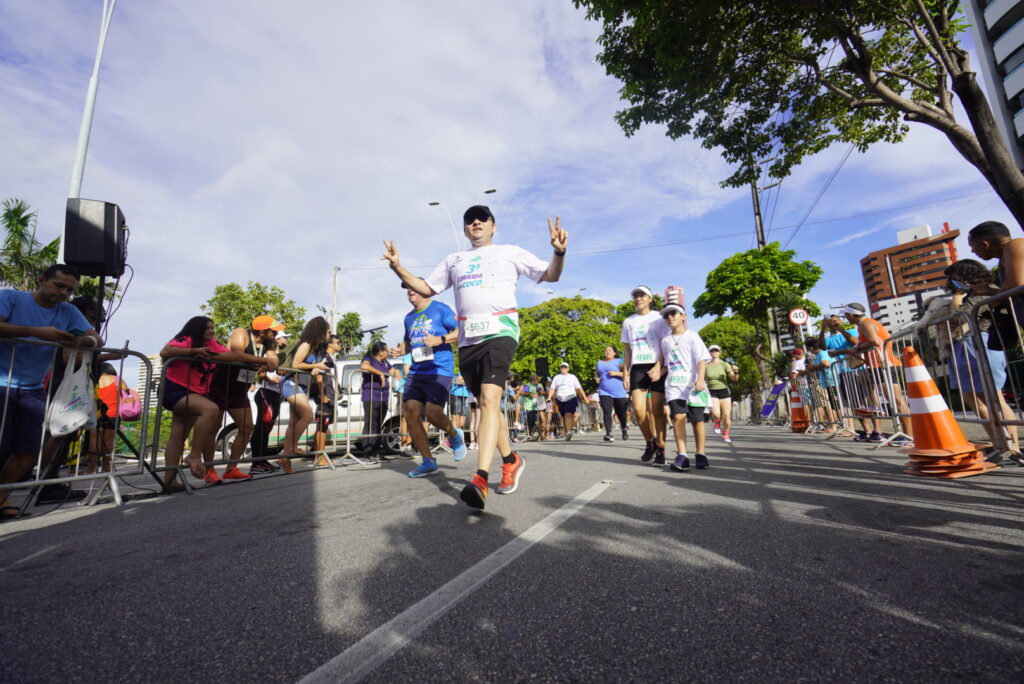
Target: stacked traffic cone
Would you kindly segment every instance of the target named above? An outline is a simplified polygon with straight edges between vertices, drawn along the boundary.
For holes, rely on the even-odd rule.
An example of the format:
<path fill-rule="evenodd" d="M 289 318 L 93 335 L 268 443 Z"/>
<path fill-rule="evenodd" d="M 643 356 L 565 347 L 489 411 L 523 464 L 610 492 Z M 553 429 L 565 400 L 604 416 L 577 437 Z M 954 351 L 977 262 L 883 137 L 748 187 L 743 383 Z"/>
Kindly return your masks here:
<path fill-rule="evenodd" d="M 981 450 L 991 445 L 968 442 L 915 349 L 908 345 L 903 352 L 902 357 L 914 436 L 915 446 L 899 451 L 910 456 L 904 472 L 912 475 L 951 479 L 976 475 L 999 467 L 986 461 Z"/>
<path fill-rule="evenodd" d="M 804 433 L 810 426 L 809 419 L 806 408 L 804 407 L 799 389 L 795 386 L 792 386 L 790 395 L 791 413 L 791 431 L 795 433 Z"/>

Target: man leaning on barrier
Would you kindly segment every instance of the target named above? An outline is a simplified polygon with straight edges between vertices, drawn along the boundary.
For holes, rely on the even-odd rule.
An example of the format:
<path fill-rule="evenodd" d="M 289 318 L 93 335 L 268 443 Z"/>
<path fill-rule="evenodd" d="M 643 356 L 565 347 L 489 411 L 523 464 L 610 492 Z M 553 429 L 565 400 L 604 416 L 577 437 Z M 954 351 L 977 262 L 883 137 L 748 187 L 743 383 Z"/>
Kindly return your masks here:
<path fill-rule="evenodd" d="M 46 405 L 45 376 L 53 361 L 55 350 L 51 347 L 0 341 L 0 394 L 3 402 L 2 429 L 0 436 L 0 485 L 19 481 L 27 475 L 36 461 L 41 444 Z M 70 347 L 86 346 L 99 347 L 104 342 L 79 310 L 67 302 L 79 284 L 79 271 L 62 263 L 48 267 L 39 278 L 36 291 L 29 292 L 7 289 L 0 291 L 0 338 L 19 338 L 55 342 Z M 50 502 L 81 499 L 85 496 L 66 485 L 50 485 L 40 491 L 40 500 Z M 3 505 L 7 499 L 7 491 L 0 491 L 0 519 L 17 517 L 17 507 Z M 44 469 L 52 455 L 44 454 Z"/>

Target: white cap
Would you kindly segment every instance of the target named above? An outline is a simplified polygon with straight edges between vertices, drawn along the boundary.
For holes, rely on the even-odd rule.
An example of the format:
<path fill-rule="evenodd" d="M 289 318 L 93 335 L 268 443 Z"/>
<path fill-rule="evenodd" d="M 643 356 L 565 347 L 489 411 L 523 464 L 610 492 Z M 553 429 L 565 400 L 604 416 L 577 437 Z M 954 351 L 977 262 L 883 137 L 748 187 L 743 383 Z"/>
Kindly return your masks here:
<path fill-rule="evenodd" d="M 866 308 L 861 304 L 854 302 L 853 303 L 849 303 L 838 309 L 838 315 L 866 315 Z"/>
<path fill-rule="evenodd" d="M 685 313 L 684 309 L 680 306 L 676 304 L 669 304 L 661 309 L 660 314 L 663 318 L 667 316 L 668 313 L 673 312 L 677 312 L 681 314 Z"/>
<path fill-rule="evenodd" d="M 631 295 L 635 295 L 638 291 L 643 293 L 649 296 L 653 296 L 651 290 L 646 286 L 642 285 L 638 285 L 631 290 Z"/>
<path fill-rule="evenodd" d="M 279 340 L 281 339 L 285 339 L 289 337 L 288 333 L 284 331 L 280 331 L 276 333 L 275 339 Z"/>
<path fill-rule="evenodd" d="M 560 364 L 560 368 L 569 368 L 570 366 L 567 362 L 563 362 Z"/>

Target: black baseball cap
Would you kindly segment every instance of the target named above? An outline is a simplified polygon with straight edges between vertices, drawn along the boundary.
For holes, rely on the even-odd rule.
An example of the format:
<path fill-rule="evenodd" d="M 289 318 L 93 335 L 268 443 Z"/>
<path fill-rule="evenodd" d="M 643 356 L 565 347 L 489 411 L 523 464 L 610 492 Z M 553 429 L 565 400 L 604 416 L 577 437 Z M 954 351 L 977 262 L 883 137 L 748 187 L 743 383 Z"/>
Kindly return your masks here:
<path fill-rule="evenodd" d="M 463 221 L 464 225 L 468 225 L 478 219 L 482 221 L 495 220 L 491 210 L 486 205 L 475 205 L 470 207 L 464 212 Z"/>

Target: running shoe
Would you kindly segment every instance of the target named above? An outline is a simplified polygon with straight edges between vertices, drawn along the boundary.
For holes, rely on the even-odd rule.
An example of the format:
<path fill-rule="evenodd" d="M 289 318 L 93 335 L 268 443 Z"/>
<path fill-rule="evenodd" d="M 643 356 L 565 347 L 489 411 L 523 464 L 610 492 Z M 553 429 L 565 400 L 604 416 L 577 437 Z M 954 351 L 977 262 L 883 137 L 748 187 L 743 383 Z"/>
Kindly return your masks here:
<path fill-rule="evenodd" d="M 904 438 L 897 438 L 890 442 L 887 446 L 891 447 L 908 448 L 914 446 L 914 442 L 908 439 Z"/>
<path fill-rule="evenodd" d="M 571 441 L 572 437 L 573 436 L 571 432 L 565 435 L 565 440 L 566 442 Z"/>
<path fill-rule="evenodd" d="M 671 471 L 682 472 L 689 470 L 690 465 L 689 460 L 686 454 L 677 454 L 675 461 L 670 466 Z"/>
<path fill-rule="evenodd" d="M 237 467 L 233 467 L 225 472 L 221 479 L 228 481 L 243 481 L 253 479 L 251 474 L 244 473 Z"/>
<path fill-rule="evenodd" d="M 697 453 L 699 454 L 695 454 L 695 464 L 697 469 L 706 469 L 710 468 L 709 462 L 705 454 Z"/>
<path fill-rule="evenodd" d="M 483 510 L 488 492 L 488 485 L 486 480 L 482 477 L 478 475 L 474 475 L 472 479 L 460 493 L 460 499 L 470 506 L 478 509 Z"/>
<path fill-rule="evenodd" d="M 621 433 L 622 440 L 624 441 L 628 440 L 628 431 L 624 428 Z"/>
<path fill-rule="evenodd" d="M 869 441 L 869 436 L 865 431 L 859 430 L 856 431 L 856 435 L 853 439 L 853 441 L 860 442 L 865 442 Z"/>
<path fill-rule="evenodd" d="M 728 444 L 732 444 L 732 440 L 730 434 L 726 431 L 723 435 L 723 441 Z"/>
<path fill-rule="evenodd" d="M 435 474 L 439 471 L 436 458 L 424 458 L 422 464 L 410 472 L 408 473 L 408 477 L 413 478 L 423 477 Z"/>
<path fill-rule="evenodd" d="M 602 438 L 606 442 L 612 442 L 614 441 L 614 437 L 609 433 Z"/>
<path fill-rule="evenodd" d="M 658 448 L 656 451 L 652 464 L 654 466 L 664 466 L 666 462 L 665 457 L 665 453 L 664 449 Z"/>
<path fill-rule="evenodd" d="M 525 459 L 516 452 L 512 452 L 515 459 L 512 463 L 502 463 L 502 478 L 497 490 L 497 494 L 510 494 L 516 491 L 520 478 L 525 467 Z"/>
<path fill-rule="evenodd" d="M 716 420 L 713 427 L 715 434 L 722 434 L 721 423 L 721 421 L 717 420 Z"/>
<path fill-rule="evenodd" d="M 654 442 L 648 442 L 644 452 L 641 457 L 641 461 L 644 463 L 650 463 L 654 456 L 656 450 Z"/>
<path fill-rule="evenodd" d="M 249 471 L 250 475 L 256 475 L 271 474 L 280 469 L 266 462 L 258 462 L 252 464 Z"/>
<path fill-rule="evenodd" d="M 222 483 L 222 480 L 214 468 L 209 468 L 206 472 L 204 480 L 207 485 L 218 485 Z"/>
<path fill-rule="evenodd" d="M 872 443 L 879 443 L 884 442 L 885 438 L 881 433 L 877 432 L 872 432 L 868 437 L 866 441 Z"/>
<path fill-rule="evenodd" d="M 455 436 L 449 438 L 450 447 L 453 451 L 453 458 L 455 462 L 459 462 L 463 460 L 467 453 L 467 449 L 463 431 L 462 429 L 456 428 L 455 431 Z"/>
<path fill-rule="evenodd" d="M 475 442 L 471 442 L 468 446 L 469 451 L 470 450 L 478 450 L 478 444 Z"/>

